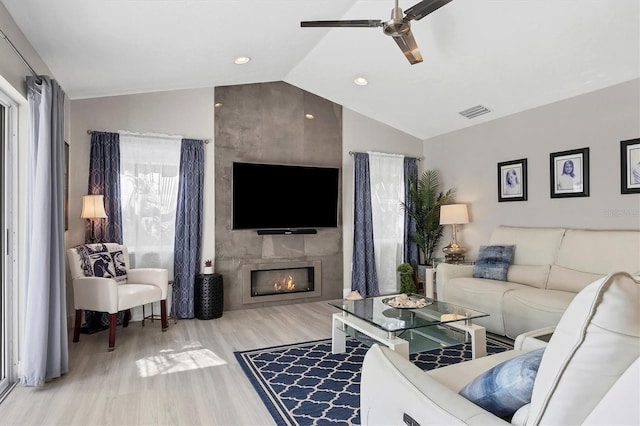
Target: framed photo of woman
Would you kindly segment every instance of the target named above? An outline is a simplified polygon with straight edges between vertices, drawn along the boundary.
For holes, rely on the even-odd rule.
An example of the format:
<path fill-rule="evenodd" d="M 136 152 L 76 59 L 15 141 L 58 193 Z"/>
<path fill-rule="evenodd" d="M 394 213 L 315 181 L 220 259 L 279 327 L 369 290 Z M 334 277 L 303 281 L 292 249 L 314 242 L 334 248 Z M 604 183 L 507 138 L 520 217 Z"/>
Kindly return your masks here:
<path fill-rule="evenodd" d="M 631 140 L 621 141 L 620 145 L 621 151 L 621 193 L 624 194 L 640 193 L 640 139 L 633 139 Z"/>
<path fill-rule="evenodd" d="M 550 188 L 551 198 L 576 197 L 584 197 L 589 196 L 589 148 L 582 148 L 574 150 L 558 152 L 550 154 Z"/>
<path fill-rule="evenodd" d="M 498 163 L 497 167 L 498 177 L 498 202 L 515 201 L 527 201 L 527 159 L 516 160 Z"/>

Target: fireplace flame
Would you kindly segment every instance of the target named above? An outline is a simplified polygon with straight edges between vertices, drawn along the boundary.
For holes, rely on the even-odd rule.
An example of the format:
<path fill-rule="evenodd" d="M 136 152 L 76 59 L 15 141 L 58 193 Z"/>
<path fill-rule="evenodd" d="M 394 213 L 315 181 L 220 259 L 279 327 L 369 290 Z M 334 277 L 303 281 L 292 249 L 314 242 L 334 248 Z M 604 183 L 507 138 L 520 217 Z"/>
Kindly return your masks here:
<path fill-rule="evenodd" d="M 281 291 L 284 287 L 285 291 L 291 291 L 295 290 L 296 285 L 294 280 L 292 276 L 288 274 L 288 276 L 283 278 L 280 282 L 276 281 L 273 286 L 275 291 Z"/>

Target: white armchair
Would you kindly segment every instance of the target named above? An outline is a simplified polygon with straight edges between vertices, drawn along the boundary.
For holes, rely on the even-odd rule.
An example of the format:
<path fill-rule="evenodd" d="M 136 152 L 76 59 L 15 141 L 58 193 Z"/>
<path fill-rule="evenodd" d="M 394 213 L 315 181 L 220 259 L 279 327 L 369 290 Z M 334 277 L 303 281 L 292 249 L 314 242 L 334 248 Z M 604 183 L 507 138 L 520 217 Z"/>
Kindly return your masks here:
<path fill-rule="evenodd" d="M 83 309 L 109 313 L 109 351 L 114 350 L 117 315 L 118 311 L 126 311 L 123 327 L 127 327 L 130 316 L 130 309 L 137 306 L 160 301 L 162 331 L 166 331 L 168 327 L 166 303 L 168 283 L 168 271 L 164 269 L 149 268 L 129 269 L 129 258 L 126 246 L 112 243 L 82 245 L 66 250 L 73 283 L 75 318 L 73 341 L 78 342 L 79 338 Z"/>
<path fill-rule="evenodd" d="M 517 337 L 513 350 L 425 372 L 394 352 L 376 345 L 367 352 L 362 368 L 361 391 L 361 425 L 406 424 L 414 426 L 457 424 L 515 424 L 519 425 L 562 424 L 623 425 L 640 424 L 640 361 L 640 283 L 626 273 L 615 273 L 596 281 L 577 294 L 565 312 L 545 349 L 536 375 L 533 381 L 529 404 L 522 405 L 510 419 L 500 418 L 460 395 L 459 391 L 475 378 L 504 361 L 526 353 L 544 345 L 532 332 Z"/>

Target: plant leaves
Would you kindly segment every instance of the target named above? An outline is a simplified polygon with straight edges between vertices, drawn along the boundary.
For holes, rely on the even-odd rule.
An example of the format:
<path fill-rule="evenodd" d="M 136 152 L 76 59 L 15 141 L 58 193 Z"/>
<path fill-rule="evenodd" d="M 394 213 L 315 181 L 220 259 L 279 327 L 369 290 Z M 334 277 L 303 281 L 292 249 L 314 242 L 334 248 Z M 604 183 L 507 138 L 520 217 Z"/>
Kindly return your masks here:
<path fill-rule="evenodd" d="M 431 259 L 439 241 L 443 233 L 443 227 L 439 224 L 440 216 L 440 208 L 442 205 L 455 203 L 455 189 L 450 189 L 443 193 L 440 189 L 440 178 L 438 170 L 425 170 L 416 183 L 410 176 L 409 181 L 409 198 L 407 203 L 402 202 L 401 206 L 416 223 L 416 232 L 410 237 L 416 243 L 423 254 L 425 261 Z"/>

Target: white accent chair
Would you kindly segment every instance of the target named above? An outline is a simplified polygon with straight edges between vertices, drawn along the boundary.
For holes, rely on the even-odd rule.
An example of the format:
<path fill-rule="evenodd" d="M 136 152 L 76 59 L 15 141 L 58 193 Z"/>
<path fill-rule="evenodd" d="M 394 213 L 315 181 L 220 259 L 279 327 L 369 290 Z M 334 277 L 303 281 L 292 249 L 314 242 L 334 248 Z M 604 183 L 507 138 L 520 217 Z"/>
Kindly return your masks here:
<path fill-rule="evenodd" d="M 531 402 L 517 410 L 511 420 L 511 424 L 524 425 L 552 424 L 557 425 L 587 424 L 594 425 L 640 425 L 640 361 L 640 283 L 627 273 L 618 272 L 593 282 L 576 295 L 559 322 L 545 350 L 533 384 Z M 406 423 L 415 426 L 457 424 L 510 424 L 466 399 L 458 393 L 471 380 L 503 361 L 537 348 L 545 344 L 531 332 L 517 337 L 513 350 L 429 371 L 423 371 L 404 358 L 383 347 L 373 346 L 366 354 L 362 369 L 361 390 L 361 424 L 366 425 L 385 425 Z"/>
<path fill-rule="evenodd" d="M 118 311 L 126 311 L 123 327 L 127 327 L 131 308 L 160 301 L 161 313 L 161 326 L 163 333 L 168 327 L 166 302 L 168 283 L 168 271 L 164 269 L 151 268 L 129 269 L 129 258 L 126 246 L 112 243 L 88 244 L 68 249 L 67 256 L 73 282 L 75 320 L 73 342 L 78 342 L 82 320 L 83 309 L 109 313 L 109 336 L 108 351 L 115 350 L 115 336 Z"/>

